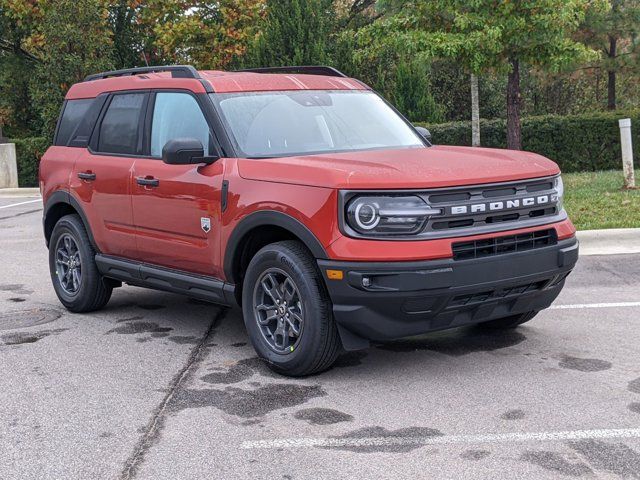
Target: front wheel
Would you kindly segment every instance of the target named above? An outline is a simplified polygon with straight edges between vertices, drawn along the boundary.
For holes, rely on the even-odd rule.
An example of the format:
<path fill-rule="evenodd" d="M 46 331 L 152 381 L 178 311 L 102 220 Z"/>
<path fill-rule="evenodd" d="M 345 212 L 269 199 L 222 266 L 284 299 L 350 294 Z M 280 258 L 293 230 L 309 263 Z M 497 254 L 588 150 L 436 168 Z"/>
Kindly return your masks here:
<path fill-rule="evenodd" d="M 339 352 L 340 342 L 332 312 L 331 303 L 313 258 L 301 243 L 294 241 L 282 241 L 263 247 L 252 259 L 247 269 L 243 285 L 243 316 L 250 339 L 258 355 L 265 360 L 272 369 L 281 374 L 292 376 L 304 376 L 325 370 L 333 364 Z"/>
<path fill-rule="evenodd" d="M 486 322 L 480 323 L 479 326 L 484 329 L 491 330 L 511 329 L 515 328 L 524 323 L 528 322 L 536 316 L 538 312 L 536 311 L 533 311 L 497 319 Z"/>

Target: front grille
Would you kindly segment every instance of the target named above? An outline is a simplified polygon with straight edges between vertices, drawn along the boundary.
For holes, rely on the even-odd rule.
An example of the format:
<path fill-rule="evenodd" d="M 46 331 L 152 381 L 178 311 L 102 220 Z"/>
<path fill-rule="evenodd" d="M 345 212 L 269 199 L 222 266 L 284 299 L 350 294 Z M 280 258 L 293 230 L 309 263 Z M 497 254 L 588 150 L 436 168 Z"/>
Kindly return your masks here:
<path fill-rule="evenodd" d="M 479 258 L 496 255 L 525 251 L 557 244 L 557 235 L 555 229 L 546 229 L 537 231 L 519 234 L 465 242 L 457 242 L 452 245 L 453 256 L 454 260 L 463 260 Z"/>
<path fill-rule="evenodd" d="M 557 207 L 558 195 L 553 178 L 542 179 L 514 182 L 506 184 L 484 185 L 469 187 L 458 187 L 436 191 L 426 191 L 422 196 L 427 204 L 435 208 L 442 208 L 442 213 L 431 217 L 425 228 L 426 232 L 436 232 L 459 231 L 482 228 L 495 228 L 497 224 L 517 224 L 559 214 Z"/>

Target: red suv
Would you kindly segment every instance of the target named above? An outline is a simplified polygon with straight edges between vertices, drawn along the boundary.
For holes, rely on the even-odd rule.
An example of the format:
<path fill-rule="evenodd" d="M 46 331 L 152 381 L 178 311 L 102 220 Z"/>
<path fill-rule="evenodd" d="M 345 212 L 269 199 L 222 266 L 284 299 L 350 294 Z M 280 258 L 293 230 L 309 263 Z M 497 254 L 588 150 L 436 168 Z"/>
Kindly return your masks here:
<path fill-rule="evenodd" d="M 278 372 L 298 376 L 328 369 L 341 351 L 366 348 L 371 341 L 378 342 L 476 323 L 489 328 L 511 328 L 529 320 L 557 297 L 579 256 L 575 230 L 562 206 L 563 184 L 556 163 L 530 152 L 431 145 L 427 130 L 414 127 L 368 86 L 329 67 L 286 67 L 237 72 L 197 71 L 188 65 L 129 69 L 92 75 L 68 90 L 53 143 L 40 164 L 40 185 L 44 202 L 44 228 L 53 285 L 60 300 L 73 313 L 101 309 L 121 282 L 183 294 L 224 305 L 241 304 L 248 334 L 257 354 Z"/>

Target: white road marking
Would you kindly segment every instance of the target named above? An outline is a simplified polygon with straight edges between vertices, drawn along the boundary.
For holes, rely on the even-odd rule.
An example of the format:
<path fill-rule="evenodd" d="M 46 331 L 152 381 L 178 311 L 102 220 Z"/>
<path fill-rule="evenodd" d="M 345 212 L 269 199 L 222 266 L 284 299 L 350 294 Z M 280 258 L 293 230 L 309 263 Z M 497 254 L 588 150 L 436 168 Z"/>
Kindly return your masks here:
<path fill-rule="evenodd" d="M 550 309 L 582 309 L 605 308 L 609 308 L 632 307 L 640 307 L 640 302 L 620 302 L 616 303 L 605 303 L 583 304 L 555 305 L 551 305 Z"/>
<path fill-rule="evenodd" d="M 520 442 L 537 441 L 557 441 L 595 439 L 626 438 L 640 438 L 640 428 L 633 428 L 629 429 L 604 429 L 548 432 L 523 432 L 495 434 L 455 435 L 415 437 L 378 437 L 356 438 L 300 438 L 246 441 L 241 444 L 241 448 L 246 449 L 304 448 L 313 447 L 355 447 L 409 445 L 437 445 Z"/>
<path fill-rule="evenodd" d="M 34 203 L 37 202 L 42 202 L 42 199 L 40 198 L 37 199 L 8 205 L 0 206 L 0 209 L 3 209 L 17 206 Z"/>

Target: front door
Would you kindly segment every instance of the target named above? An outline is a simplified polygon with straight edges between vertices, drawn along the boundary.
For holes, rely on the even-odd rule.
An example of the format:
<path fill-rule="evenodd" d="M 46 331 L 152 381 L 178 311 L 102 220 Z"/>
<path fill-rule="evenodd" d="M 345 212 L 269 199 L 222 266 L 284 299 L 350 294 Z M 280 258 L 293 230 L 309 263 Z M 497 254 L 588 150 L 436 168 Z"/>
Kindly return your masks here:
<path fill-rule="evenodd" d="M 136 227 L 137 258 L 146 263 L 189 272 L 222 278 L 222 272 L 219 249 L 221 208 L 221 191 L 225 164 L 222 160 L 210 165 L 167 165 L 161 160 L 162 148 L 169 140 L 177 138 L 194 138 L 200 140 L 208 154 L 212 140 L 210 129 L 195 96 L 181 92 L 156 92 L 151 99 L 150 153 L 152 158 L 138 158 L 134 164 L 131 184 L 132 194 L 133 220 Z"/>

